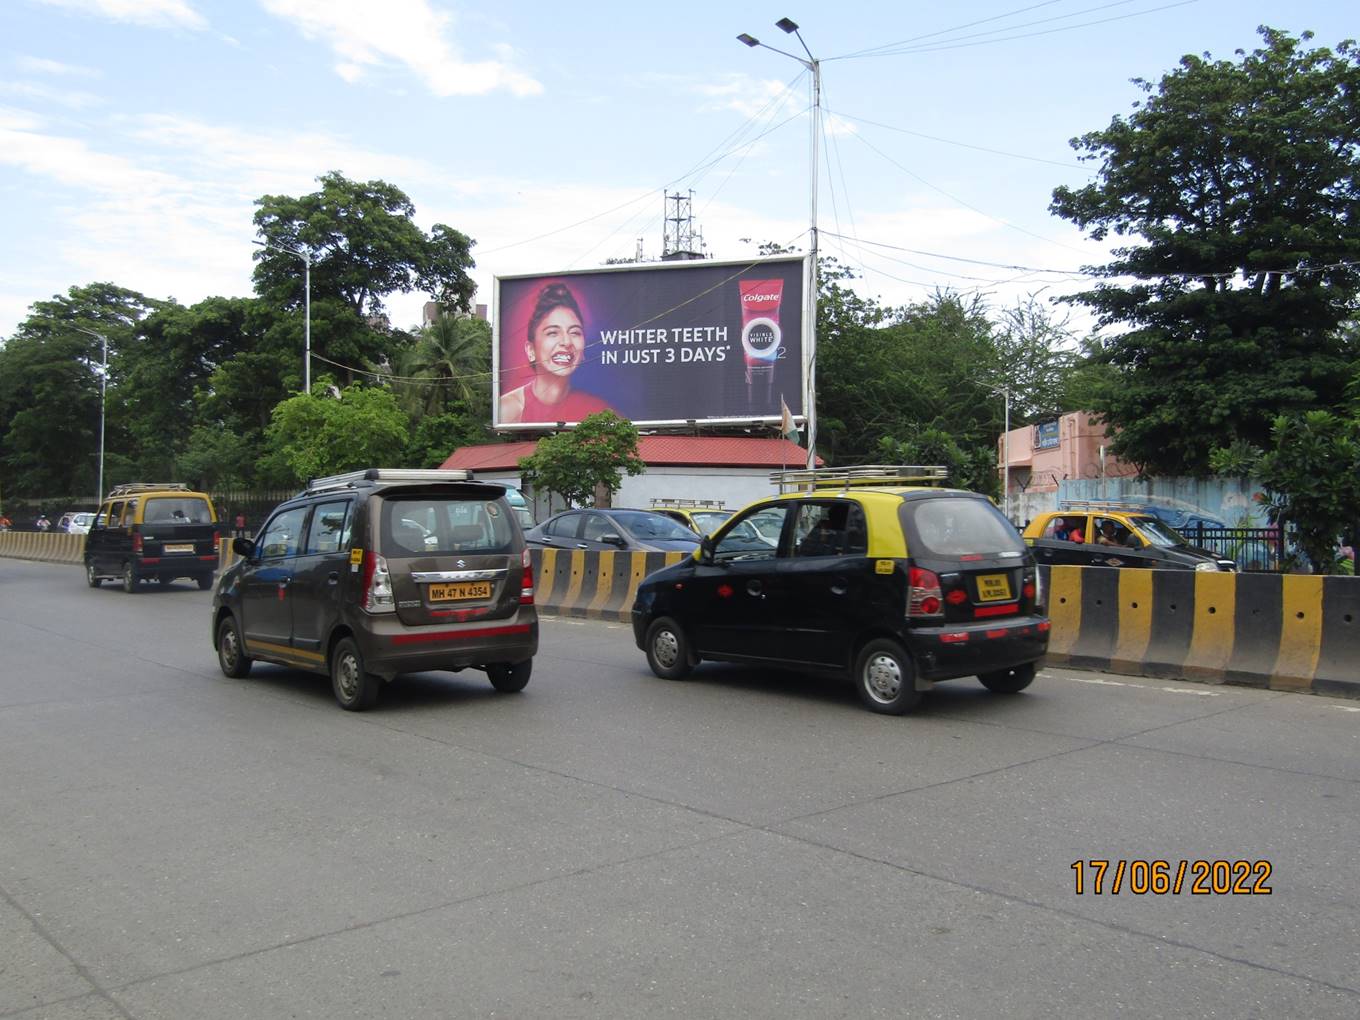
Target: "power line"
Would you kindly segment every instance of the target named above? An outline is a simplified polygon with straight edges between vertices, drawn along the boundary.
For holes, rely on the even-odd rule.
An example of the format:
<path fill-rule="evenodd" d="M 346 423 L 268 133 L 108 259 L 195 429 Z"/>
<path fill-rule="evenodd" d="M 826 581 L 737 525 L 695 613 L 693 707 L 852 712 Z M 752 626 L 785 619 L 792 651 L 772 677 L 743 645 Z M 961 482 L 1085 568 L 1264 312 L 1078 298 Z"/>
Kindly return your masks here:
<path fill-rule="evenodd" d="M 912 43 L 988 23 L 1005 19 L 1013 16 L 1059 3 L 1065 0 L 1046 0 L 1040 3 L 990 17 L 902 40 L 835 57 L 826 58 L 827 61 L 850 59 L 875 54 L 879 51 Z"/>
<path fill-rule="evenodd" d="M 887 130 L 942 143 L 992 154 L 1005 156 L 1017 159 L 1067 168 L 1081 169 L 1091 176 L 1096 176 L 1089 168 L 1082 164 L 1058 161 L 991 148 L 919 132 L 848 114 L 836 113 L 842 119 L 870 125 Z"/>

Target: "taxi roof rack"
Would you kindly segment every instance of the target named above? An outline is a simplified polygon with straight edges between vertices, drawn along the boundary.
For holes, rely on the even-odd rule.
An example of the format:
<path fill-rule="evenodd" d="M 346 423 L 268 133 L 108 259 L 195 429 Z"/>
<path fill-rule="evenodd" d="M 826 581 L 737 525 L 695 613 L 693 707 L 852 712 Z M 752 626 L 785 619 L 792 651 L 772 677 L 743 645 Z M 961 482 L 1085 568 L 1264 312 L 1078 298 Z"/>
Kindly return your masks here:
<path fill-rule="evenodd" d="M 781 494 L 788 489 L 809 488 L 814 489 L 837 488 L 844 491 L 854 487 L 879 486 L 893 486 L 907 484 L 935 484 L 948 480 L 948 468 L 943 465 L 860 465 L 852 467 L 808 468 L 771 472 L 770 481 L 779 485 Z"/>
<path fill-rule="evenodd" d="M 697 509 L 725 509 L 725 501 L 721 500 L 653 497 L 651 501 L 651 506 Z"/>
<path fill-rule="evenodd" d="M 351 487 L 364 482 L 446 482 L 467 481 L 472 479 L 472 472 L 466 469 L 412 469 L 370 468 L 312 479 L 307 484 L 305 493 L 314 493 L 334 489 Z"/>
<path fill-rule="evenodd" d="M 1145 500 L 1130 499 L 1126 500 L 1115 499 L 1113 500 L 1060 500 L 1058 505 L 1059 511 L 1075 510 L 1126 510 L 1131 508 L 1148 506 Z"/>
<path fill-rule="evenodd" d="M 190 491 L 188 483 L 178 482 L 155 483 L 143 482 L 132 482 L 116 485 L 111 489 L 107 498 L 112 498 L 150 491 Z"/>

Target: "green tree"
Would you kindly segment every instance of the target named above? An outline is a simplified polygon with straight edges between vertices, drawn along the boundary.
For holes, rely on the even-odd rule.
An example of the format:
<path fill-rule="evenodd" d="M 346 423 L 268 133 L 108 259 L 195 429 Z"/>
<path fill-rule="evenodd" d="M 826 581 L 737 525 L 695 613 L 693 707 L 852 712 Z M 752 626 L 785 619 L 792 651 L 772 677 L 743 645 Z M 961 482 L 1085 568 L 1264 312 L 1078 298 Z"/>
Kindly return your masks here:
<path fill-rule="evenodd" d="M 520 460 L 519 465 L 528 482 L 537 488 L 561 495 L 571 505 L 583 505 L 594 497 L 597 487 L 603 487 L 612 495 L 620 487 L 623 473 L 636 476 L 645 470 L 645 465 L 637 454 L 638 432 L 630 422 L 608 410 L 589 415 L 573 429 L 540 439 L 533 454 Z"/>
<path fill-rule="evenodd" d="M 93 283 L 33 304 L 28 315 L 0 350 L 0 467 L 7 495 L 19 497 L 61 496 L 94 492 L 97 483 L 102 343 L 92 332 L 107 336 L 109 365 L 106 401 L 106 486 L 129 478 L 122 472 L 128 462 L 130 443 L 119 409 L 118 388 L 124 376 L 125 353 L 134 340 L 144 318 L 167 305 L 111 283 Z"/>
<path fill-rule="evenodd" d="M 924 465 L 943 465 L 948 469 L 950 486 L 983 493 L 998 498 L 1001 490 L 997 470 L 997 461 L 994 449 L 987 447 L 963 447 L 947 432 L 938 428 L 927 428 L 908 439 L 881 438 L 878 453 L 884 463 Z"/>
<path fill-rule="evenodd" d="M 1336 406 L 1356 351 L 1341 325 L 1353 314 L 1360 285 L 1360 54 L 1349 40 L 1331 49 L 1307 49 L 1285 32 L 1262 27 L 1263 46 L 1233 62 L 1189 55 L 1157 83 L 1135 80 L 1146 96 L 1131 115 L 1072 141 L 1085 159 L 1102 161 L 1097 181 L 1080 189 L 1056 188 L 1051 210 L 1102 240 L 1112 235 L 1142 240 L 1114 250 L 1112 261 L 1095 271 L 1107 280 L 1073 298 L 1094 310 L 1101 326 L 1123 328 L 1123 334 L 1095 342 L 1090 353 L 1113 371 L 1097 380 L 1091 408 L 1118 429 L 1114 452 L 1150 473 L 1202 475 L 1209 470 L 1209 452 L 1239 439 L 1264 447 L 1276 416 Z"/>
<path fill-rule="evenodd" d="M 279 481 L 301 483 L 311 478 L 376 466 L 400 466 L 409 437 L 408 420 L 389 390 L 351 384 L 336 397 L 323 395 L 331 384 L 325 377 L 317 382 L 312 394 L 299 394 L 280 403 L 274 410 L 267 434 L 267 458 L 290 476 Z"/>
<path fill-rule="evenodd" d="M 1338 573 L 1343 569 L 1336 559 L 1337 537 L 1352 533 L 1360 509 L 1360 420 L 1317 410 L 1294 416 L 1278 416 L 1273 423 L 1270 444 L 1264 452 L 1241 442 L 1213 452 L 1214 467 L 1227 473 L 1259 477 L 1264 489 L 1263 500 L 1271 523 L 1290 526 L 1300 546 L 1318 573 Z"/>

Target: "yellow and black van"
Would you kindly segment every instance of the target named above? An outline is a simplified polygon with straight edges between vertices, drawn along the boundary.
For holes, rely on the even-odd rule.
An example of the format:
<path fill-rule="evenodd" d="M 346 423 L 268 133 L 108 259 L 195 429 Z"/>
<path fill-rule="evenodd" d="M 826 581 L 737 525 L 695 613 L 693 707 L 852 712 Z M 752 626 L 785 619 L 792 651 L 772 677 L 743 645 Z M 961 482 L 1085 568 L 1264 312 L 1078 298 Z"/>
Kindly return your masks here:
<path fill-rule="evenodd" d="M 204 590 L 211 587 L 218 559 L 219 522 L 208 494 L 191 490 L 183 483 L 135 483 L 116 486 L 102 503 L 85 540 L 84 562 L 88 584 L 96 588 L 105 580 L 120 580 L 126 593 L 137 592 L 140 581 L 153 580 L 165 585 L 181 577 L 193 580 Z"/>

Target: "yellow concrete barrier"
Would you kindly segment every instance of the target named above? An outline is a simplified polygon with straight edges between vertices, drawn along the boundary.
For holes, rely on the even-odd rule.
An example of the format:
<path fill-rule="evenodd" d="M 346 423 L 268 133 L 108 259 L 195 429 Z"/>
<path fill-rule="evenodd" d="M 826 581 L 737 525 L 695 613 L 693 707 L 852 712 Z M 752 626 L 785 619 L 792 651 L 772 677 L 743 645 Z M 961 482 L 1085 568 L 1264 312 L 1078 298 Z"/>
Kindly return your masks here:
<path fill-rule="evenodd" d="M 78 564 L 83 562 L 85 535 L 48 532 L 21 532 L 8 531 L 0 533 L 0 556 L 45 562 Z"/>

